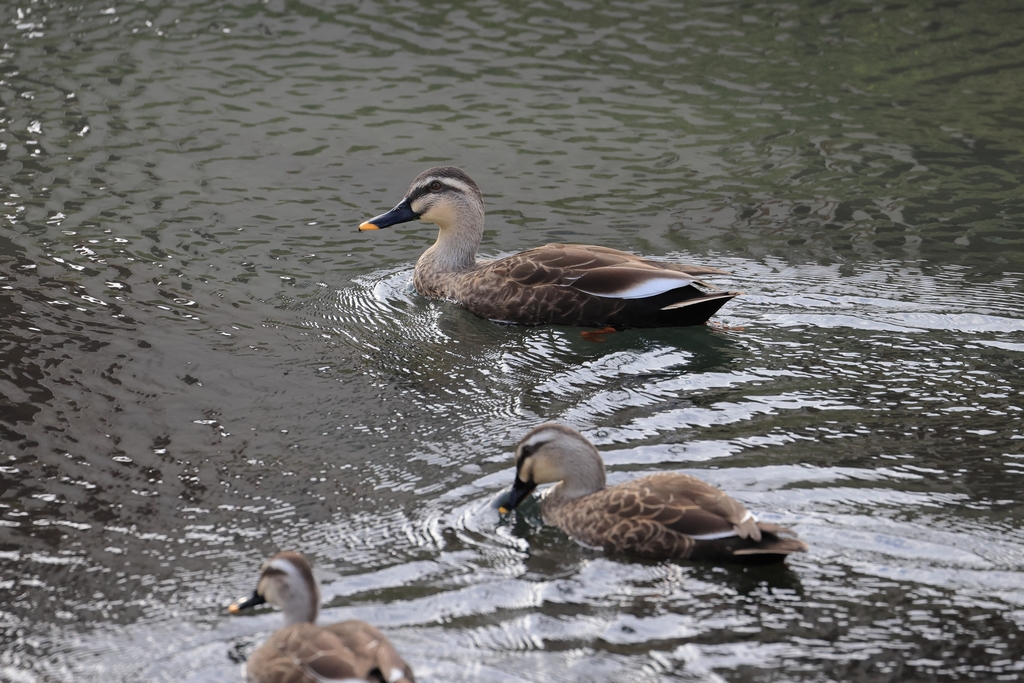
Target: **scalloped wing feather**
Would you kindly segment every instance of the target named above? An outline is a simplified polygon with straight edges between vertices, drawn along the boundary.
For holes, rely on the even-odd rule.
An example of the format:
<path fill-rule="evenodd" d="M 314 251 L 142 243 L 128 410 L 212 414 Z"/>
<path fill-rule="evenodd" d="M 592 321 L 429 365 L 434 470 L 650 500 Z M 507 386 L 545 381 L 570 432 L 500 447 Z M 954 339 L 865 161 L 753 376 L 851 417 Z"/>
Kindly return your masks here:
<path fill-rule="evenodd" d="M 479 264 L 476 269 L 434 280 L 414 275 L 417 288 L 424 295 L 453 300 L 483 318 L 527 324 L 611 325 L 618 328 L 676 326 L 702 324 L 736 293 L 713 292 L 709 294 L 697 288 L 693 284 L 710 287 L 679 270 L 666 267 L 673 264 L 656 263 L 616 250 L 578 245 L 549 244 L 498 260 Z"/>
<path fill-rule="evenodd" d="M 274 633 L 249 659 L 247 666 L 247 675 L 250 680 L 259 683 L 307 683 L 311 681 L 326 681 L 365 678 L 365 672 L 357 669 L 357 659 L 353 652 L 334 634 L 309 623 L 300 623 L 288 626 Z"/>
<path fill-rule="evenodd" d="M 684 499 L 702 510 L 719 518 L 732 527 L 741 538 L 750 538 L 754 541 L 761 540 L 761 532 L 757 525 L 757 518 L 743 505 L 716 487 L 695 477 L 679 473 L 665 473 L 647 477 L 638 481 L 644 481 L 654 496 L 673 500 L 678 497 Z"/>
<path fill-rule="evenodd" d="M 650 261 L 622 251 L 601 247 L 570 244 L 547 244 L 488 264 L 487 268 L 525 286 L 555 285 L 562 286 L 575 286 L 596 296 L 618 296 L 617 291 L 624 291 L 650 280 L 662 280 L 666 284 L 645 296 L 660 293 L 695 282 L 680 264 Z"/>
<path fill-rule="evenodd" d="M 806 544 L 799 540 L 778 538 L 780 534 L 793 534 L 790 530 L 780 526 L 761 522 L 740 503 L 710 484 L 685 474 L 665 473 L 650 476 L 601 490 L 592 494 L 551 507 L 544 506 L 544 517 L 584 544 L 652 559 L 675 558 L 679 559 L 739 556 L 760 554 L 779 555 L 807 550 Z"/>
<path fill-rule="evenodd" d="M 605 254 L 609 257 L 625 255 L 630 262 L 642 263 L 650 267 L 655 268 L 675 271 L 693 276 L 713 274 L 722 275 L 732 275 L 729 271 L 713 267 L 679 263 L 668 261 L 657 261 L 648 259 L 625 252 L 607 247 L 591 245 L 547 245 L 551 246 L 567 246 L 585 249 L 594 254 Z"/>
<path fill-rule="evenodd" d="M 360 657 L 359 670 L 380 672 L 381 676 L 390 683 L 405 681 L 412 683 L 414 679 L 411 669 L 401 657 L 384 634 L 371 624 L 358 620 L 349 620 L 326 625 L 322 627 L 335 635 L 354 653 Z"/>
<path fill-rule="evenodd" d="M 352 620 L 322 627 L 307 623 L 292 624 L 274 633 L 249 659 L 247 666 L 247 678 L 256 683 L 298 683 L 377 680 L 374 673 L 379 670 L 389 683 L 414 682 L 411 671 L 380 631 L 365 622 Z"/>

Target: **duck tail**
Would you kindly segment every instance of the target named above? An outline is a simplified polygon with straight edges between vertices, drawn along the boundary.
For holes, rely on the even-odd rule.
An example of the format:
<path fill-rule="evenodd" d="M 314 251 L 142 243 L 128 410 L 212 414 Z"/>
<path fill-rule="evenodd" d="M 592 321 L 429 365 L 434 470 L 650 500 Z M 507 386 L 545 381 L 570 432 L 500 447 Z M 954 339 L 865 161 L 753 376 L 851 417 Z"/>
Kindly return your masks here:
<path fill-rule="evenodd" d="M 803 552 L 807 551 L 809 546 L 805 542 L 792 538 L 769 538 L 763 537 L 761 542 L 757 546 L 735 550 L 733 551 L 733 555 L 739 556 L 758 555 L 786 555 L 796 552 Z"/>
<path fill-rule="evenodd" d="M 668 311 L 680 309 L 685 307 L 698 305 L 703 306 L 707 305 L 711 302 L 720 302 L 715 308 L 715 310 L 730 299 L 744 293 L 739 291 L 732 291 L 730 292 L 716 292 L 702 296 L 675 302 L 661 308 L 662 311 Z"/>
<path fill-rule="evenodd" d="M 809 547 L 806 543 L 796 538 L 796 534 L 791 529 L 775 524 L 758 521 L 757 526 L 761 533 L 761 539 L 755 544 L 748 547 L 734 550 L 732 555 L 739 556 L 775 556 L 779 560 L 783 560 L 790 553 L 807 551 Z"/>

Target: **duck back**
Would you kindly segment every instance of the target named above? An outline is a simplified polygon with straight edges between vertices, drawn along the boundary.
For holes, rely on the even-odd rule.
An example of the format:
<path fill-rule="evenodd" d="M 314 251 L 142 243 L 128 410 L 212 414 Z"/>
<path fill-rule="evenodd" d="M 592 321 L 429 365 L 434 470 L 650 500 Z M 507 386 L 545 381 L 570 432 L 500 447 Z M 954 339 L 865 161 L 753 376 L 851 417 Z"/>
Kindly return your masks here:
<path fill-rule="evenodd" d="M 806 543 L 786 536 L 794 534 L 788 528 L 759 521 L 741 504 L 711 485 L 684 474 L 666 473 L 650 476 L 604 489 L 572 500 L 560 501 L 557 495 L 542 505 L 545 521 L 555 525 L 585 545 L 602 548 L 608 552 L 655 560 L 665 559 L 762 564 L 782 561 L 789 553 L 807 550 Z"/>

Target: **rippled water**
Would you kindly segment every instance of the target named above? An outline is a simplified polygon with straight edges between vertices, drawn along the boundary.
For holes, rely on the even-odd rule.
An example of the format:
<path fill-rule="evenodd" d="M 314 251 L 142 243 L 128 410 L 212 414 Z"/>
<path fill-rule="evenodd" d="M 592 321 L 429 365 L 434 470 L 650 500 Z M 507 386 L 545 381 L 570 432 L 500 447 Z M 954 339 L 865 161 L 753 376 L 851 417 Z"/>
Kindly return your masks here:
<path fill-rule="evenodd" d="M 325 619 L 364 617 L 385 629 L 424 681 L 1018 680 L 1024 676 L 1024 431 L 1020 359 L 1024 349 L 1024 178 L 1019 9 L 1013 2 L 912 4 L 584 3 L 339 4 L 276 0 L 224 3 L 18 1 L 0 6 L 0 320 L 0 681 L 217 681 L 239 679 L 243 659 L 280 621 L 273 611 L 229 619 L 224 606 L 251 588 L 261 558 L 283 547 L 308 553 L 324 583 Z M 415 173 L 440 162 L 461 165 L 482 185 L 490 215 L 483 250 L 493 256 L 554 240 L 596 243 L 731 270 L 717 283 L 748 292 L 725 307 L 712 328 L 627 331 L 590 343 L 573 328 L 496 326 L 412 291 L 411 266 L 434 234 L 420 223 L 363 235 L 354 226 L 396 203 Z M 501 521 L 491 503 L 512 478 L 509 450 L 524 432 L 544 419 L 571 423 L 600 445 L 614 482 L 660 470 L 685 470 L 717 484 L 769 519 L 794 527 L 813 547 L 783 568 L 738 569 L 605 558 L 542 526 L 536 505 Z"/>

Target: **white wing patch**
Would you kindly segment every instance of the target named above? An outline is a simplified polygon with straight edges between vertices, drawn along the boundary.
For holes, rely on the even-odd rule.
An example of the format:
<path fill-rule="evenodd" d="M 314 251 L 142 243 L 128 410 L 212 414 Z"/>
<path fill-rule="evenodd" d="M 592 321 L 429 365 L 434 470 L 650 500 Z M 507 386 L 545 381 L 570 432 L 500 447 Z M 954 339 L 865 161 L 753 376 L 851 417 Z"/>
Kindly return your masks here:
<path fill-rule="evenodd" d="M 640 299 L 654 296 L 691 284 L 694 280 L 683 277 L 667 277 L 659 275 L 632 284 L 624 288 L 613 291 L 602 292 L 592 291 L 580 285 L 574 285 L 577 289 L 591 295 L 606 298 L 631 299 Z"/>
<path fill-rule="evenodd" d="M 691 538 L 698 540 L 717 540 L 735 537 L 739 535 L 735 530 L 726 531 L 699 535 L 691 535 Z M 758 518 L 751 512 L 747 510 L 743 517 L 739 520 L 739 525 L 749 520 L 758 521 Z"/>
<path fill-rule="evenodd" d="M 735 531 L 725 531 L 721 532 L 698 535 L 688 535 L 695 540 L 716 540 L 735 537 L 738 535 Z"/>

